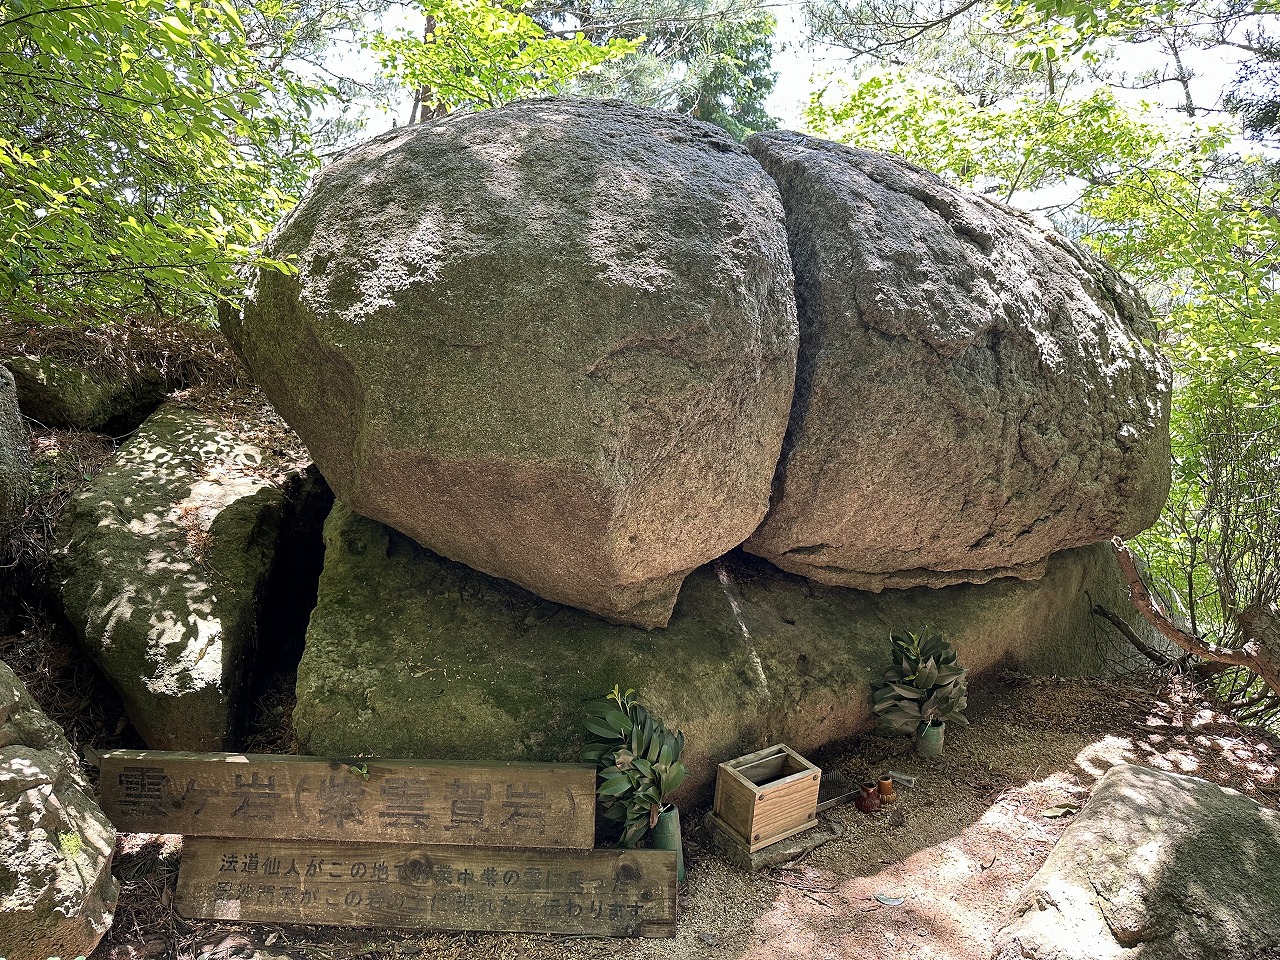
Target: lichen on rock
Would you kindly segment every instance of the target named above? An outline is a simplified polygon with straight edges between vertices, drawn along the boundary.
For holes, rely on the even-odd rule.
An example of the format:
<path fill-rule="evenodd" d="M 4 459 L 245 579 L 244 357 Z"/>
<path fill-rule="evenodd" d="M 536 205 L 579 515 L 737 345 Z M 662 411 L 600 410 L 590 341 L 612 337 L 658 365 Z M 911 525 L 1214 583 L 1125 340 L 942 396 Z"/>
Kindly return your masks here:
<path fill-rule="evenodd" d="M 1274 867 L 1280 856 L 1280 813 L 1242 794 L 1205 780 L 1131 764 L 1120 764 L 1110 768 L 1013 907 L 1011 920 L 996 936 L 994 960 L 1248 960 L 1267 960 L 1280 945 L 1280 877 Z"/>
<path fill-rule="evenodd" d="M 0 662 L 0 955 L 9 960 L 41 960 L 90 954 L 110 925 L 119 889 L 110 872 L 116 833 L 93 799 L 76 756 L 60 728 L 43 713 L 8 666 Z"/>
<path fill-rule="evenodd" d="M 256 613 L 274 553 L 284 495 L 264 471 L 264 451 L 214 416 L 170 403 L 154 413 L 118 452 L 114 461 L 71 503 L 63 521 L 65 546 L 58 561 L 65 612 L 81 641 L 120 692 L 131 720 L 151 748 L 213 750 L 228 748 L 240 715 L 238 702 L 257 643 Z"/>

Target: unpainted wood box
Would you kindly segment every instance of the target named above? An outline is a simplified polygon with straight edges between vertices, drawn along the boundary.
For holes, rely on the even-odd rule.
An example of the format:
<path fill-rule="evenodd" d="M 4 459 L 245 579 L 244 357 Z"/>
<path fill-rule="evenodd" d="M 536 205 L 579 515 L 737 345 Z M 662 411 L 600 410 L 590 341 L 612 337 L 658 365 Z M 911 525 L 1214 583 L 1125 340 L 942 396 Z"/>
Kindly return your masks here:
<path fill-rule="evenodd" d="M 751 853 L 815 825 L 821 770 L 784 744 L 777 744 L 719 765 L 713 812 L 723 825 L 739 837 Z"/>

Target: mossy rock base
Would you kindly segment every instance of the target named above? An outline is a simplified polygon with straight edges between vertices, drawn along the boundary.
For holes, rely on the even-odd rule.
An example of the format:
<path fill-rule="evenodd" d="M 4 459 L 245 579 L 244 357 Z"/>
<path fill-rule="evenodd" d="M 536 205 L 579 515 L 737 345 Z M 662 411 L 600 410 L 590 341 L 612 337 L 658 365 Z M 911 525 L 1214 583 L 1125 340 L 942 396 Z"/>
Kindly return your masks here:
<path fill-rule="evenodd" d="M 299 670 L 295 727 L 304 750 L 316 754 L 490 760 L 572 760 L 578 754 L 583 707 L 617 685 L 634 689 L 657 716 L 686 732 L 691 775 L 682 795 L 703 794 L 715 780 L 715 764 L 780 740 L 807 752 L 873 726 L 869 692 L 889 662 L 889 631 L 933 626 L 956 642 L 961 662 L 977 674 L 1006 661 L 1032 672 L 1097 675 L 1105 668 L 1095 649 L 1097 630 L 1090 611 L 1093 602 L 1127 608 L 1114 560 L 1102 545 L 1054 555 L 1041 581 L 1000 580 L 989 584 L 870 593 L 816 584 L 737 551 L 689 575 L 667 629 L 648 631 L 612 624 L 438 557 L 380 523 L 363 518 L 339 503 L 325 525 L 326 560 Z"/>
<path fill-rule="evenodd" d="M 0 366 L 0 541 L 11 527 L 21 521 L 24 509 L 29 497 L 32 480 L 32 463 L 28 435 L 20 417 L 14 382 L 8 371 Z"/>

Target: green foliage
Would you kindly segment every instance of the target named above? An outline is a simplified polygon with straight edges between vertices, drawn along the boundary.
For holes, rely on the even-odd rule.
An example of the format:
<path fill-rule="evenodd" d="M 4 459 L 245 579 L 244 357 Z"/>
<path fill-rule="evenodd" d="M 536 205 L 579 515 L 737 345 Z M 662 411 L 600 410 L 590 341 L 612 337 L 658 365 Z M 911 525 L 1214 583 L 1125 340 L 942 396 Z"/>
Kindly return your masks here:
<path fill-rule="evenodd" d="M 1010 37 L 1048 57 L 1064 58 L 1098 51 L 1099 46 L 1107 42 L 1141 43 L 1156 40 L 1190 48 L 1233 43 L 1233 34 L 1241 34 L 1234 44 L 1245 43 L 1239 48 L 1253 52 L 1255 45 L 1247 41 L 1259 38 L 1258 30 L 1280 11 L 1278 0 L 1153 0 L 1110 0 L 1103 4 L 1071 0 L 993 0 L 988 11 L 989 22 L 999 25 Z"/>
<path fill-rule="evenodd" d="M 686 778 L 689 769 L 679 760 L 685 741 L 683 733 L 669 733 L 661 721 L 655 719 L 635 700 L 633 690 L 621 691 L 617 685 L 605 699 L 589 706 L 584 726 L 591 737 L 581 752 L 582 760 L 596 763 L 599 777 L 597 796 L 604 817 L 622 826 L 620 846 L 635 847 L 655 825 L 661 812 L 667 808 L 666 800 Z"/>
<path fill-rule="evenodd" d="M 1225 103 L 1228 109 L 1240 116 L 1245 131 L 1253 139 L 1267 142 L 1274 146 L 1280 137 L 1280 39 L 1272 37 L 1263 38 L 1256 60 L 1240 69 L 1234 81 L 1228 88 Z"/>
<path fill-rule="evenodd" d="M 903 71 L 870 73 L 828 104 L 834 85 L 815 95 L 807 111 L 814 129 L 871 147 L 895 151 L 960 183 L 1010 198 L 1020 191 L 1050 188 L 1075 191 L 1071 200 L 1056 207 L 1064 225 L 1141 284 L 1165 316 L 1173 351 L 1186 375 L 1208 371 L 1221 361 L 1233 366 L 1250 354 L 1250 363 L 1275 369 L 1280 357 L 1280 299 L 1276 298 L 1273 251 L 1280 245 L 1280 225 L 1273 206 L 1280 189 L 1272 170 L 1256 158 L 1236 158 L 1225 154 L 1230 132 L 1225 126 L 1161 117 L 1152 106 L 1125 107 L 1105 88 L 1075 99 L 1024 95 L 984 107 L 957 95 L 939 80 Z"/>
<path fill-rule="evenodd" d="M 619 59 L 634 51 L 639 41 L 617 38 L 596 46 L 579 33 L 566 38 L 553 37 L 527 14 L 484 0 L 419 0 L 418 6 L 427 17 L 428 28 L 422 38 L 403 31 L 395 35 L 377 34 L 367 44 L 375 51 L 386 74 L 409 87 L 422 91 L 421 101 L 426 112 L 494 107 L 518 98 L 559 91 L 573 78 L 606 62 Z"/>
<path fill-rule="evenodd" d="M 930 726 L 952 721 L 967 726 L 963 712 L 967 705 L 967 669 L 958 665 L 955 647 L 940 635 L 927 629 L 920 633 L 896 633 L 891 636 L 894 664 L 884 674 L 884 684 L 873 693 L 873 707 L 883 728 L 896 734 L 913 735 Z"/>
<path fill-rule="evenodd" d="M 1154 51 L 1169 57 L 1174 69 L 1139 74 L 1145 87 L 1169 82 L 1184 85 L 1196 75 L 1183 64 L 1188 51 L 1228 47 L 1251 55 L 1251 67 L 1273 55 L 1277 47 L 1271 36 L 1280 4 L 1275 0 L 1112 0 L 1102 4 L 1071 0 L 988 0 L 943 4 L 928 0 L 808 0 L 803 5 L 811 34 L 817 39 L 847 49 L 856 56 L 900 64 L 932 43 L 964 44 L 976 34 L 992 39 L 1006 50 L 1016 50 L 1023 64 L 1050 79 L 1072 60 L 1096 70 L 1122 46 L 1145 46 L 1144 60 Z M 1132 63 L 1120 63 L 1121 70 L 1132 70 Z"/>
<path fill-rule="evenodd" d="M 260 259 L 252 248 L 290 203 L 315 163 L 308 147 L 307 113 L 327 94 L 274 62 L 263 62 L 233 0 L 99 0 L 69 5 L 49 0 L 3 0 L 0 19 L 0 309 L 21 319 L 38 315 L 87 321 L 116 312 L 139 311 L 173 314 L 205 308 L 222 291 L 237 284 L 236 267 Z M 286 11 L 258 7 L 257 23 L 276 22 Z"/>
<path fill-rule="evenodd" d="M 775 85 L 776 75 L 770 68 L 776 18 L 758 6 L 741 0 L 662 0 L 656 3 L 633 0 L 539 0 L 530 9 L 537 20 L 556 31 L 566 24 L 599 45 L 623 38 L 640 43 L 634 54 L 581 78 L 574 87 L 586 95 L 618 97 L 647 106 L 681 112 L 720 126 L 739 138 L 777 125 L 763 105 Z"/>
<path fill-rule="evenodd" d="M 1174 168 L 1179 176 L 1198 179 L 1226 138 L 1224 129 L 1189 123 L 1172 125 L 1156 117 L 1152 109 L 1124 107 L 1106 87 L 1070 99 L 1026 90 L 990 103 L 979 97 L 958 95 L 952 83 L 919 70 L 893 68 L 866 70 L 853 83 L 834 79 L 813 93 L 804 116 L 812 131 L 862 146 L 898 153 L 958 183 L 1008 198 L 1019 192 L 1080 181 L 1085 197 L 1095 198 L 1112 188 L 1122 176 L 1152 168 Z"/>
<path fill-rule="evenodd" d="M 689 68 L 679 88 L 675 109 L 701 120 L 718 125 L 740 139 L 758 131 L 773 128 L 777 122 L 765 110 L 764 103 L 774 87 L 777 74 L 769 70 L 772 57 L 772 35 L 777 23 L 771 15 L 757 11 L 745 20 L 718 20 L 712 23 L 696 57 L 688 58 Z"/>

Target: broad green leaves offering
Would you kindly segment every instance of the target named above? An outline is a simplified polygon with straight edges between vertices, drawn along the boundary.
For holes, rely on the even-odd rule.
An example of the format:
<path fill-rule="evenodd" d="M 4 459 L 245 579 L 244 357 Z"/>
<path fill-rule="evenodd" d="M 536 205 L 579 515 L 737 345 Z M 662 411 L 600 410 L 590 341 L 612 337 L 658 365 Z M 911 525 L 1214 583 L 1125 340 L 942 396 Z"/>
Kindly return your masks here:
<path fill-rule="evenodd" d="M 408 87 L 420 89 L 424 111 L 494 107 L 518 98 L 557 92 L 570 80 L 585 71 L 634 51 L 640 41 L 615 38 L 598 47 L 579 34 L 564 39 L 551 36 L 528 15 L 487 0 L 418 0 L 428 25 L 424 36 L 378 34 L 368 46 L 378 54 L 384 71 Z"/>
<path fill-rule="evenodd" d="M 141 311 L 170 315 L 204 309 L 222 289 L 236 285 L 236 266 L 257 259 L 252 247 L 289 204 L 315 162 L 308 148 L 307 115 L 326 91 L 259 57 L 232 0 L 116 0 L 71 4 L 48 0 L 3 0 L 0 19 L 0 309 L 19 318 L 49 317 L 87 322 L 114 312 Z"/>
<path fill-rule="evenodd" d="M 884 730 L 901 735 L 915 735 L 928 726 L 951 720 L 967 726 L 963 712 L 967 706 L 967 669 L 958 665 L 955 647 L 941 636 L 927 629 L 919 634 L 913 632 L 895 633 L 891 637 L 894 664 L 884 673 L 882 685 L 873 692 L 873 708 Z"/>
<path fill-rule="evenodd" d="M 623 691 L 617 685 L 605 699 L 589 705 L 584 727 L 592 737 L 581 750 L 581 759 L 596 764 L 598 773 L 597 798 L 603 817 L 621 825 L 620 846 L 635 847 L 657 823 L 659 815 L 668 808 L 666 800 L 687 777 L 688 769 L 680 759 L 685 743 L 683 732 L 671 733 L 635 699 L 633 690 Z"/>

